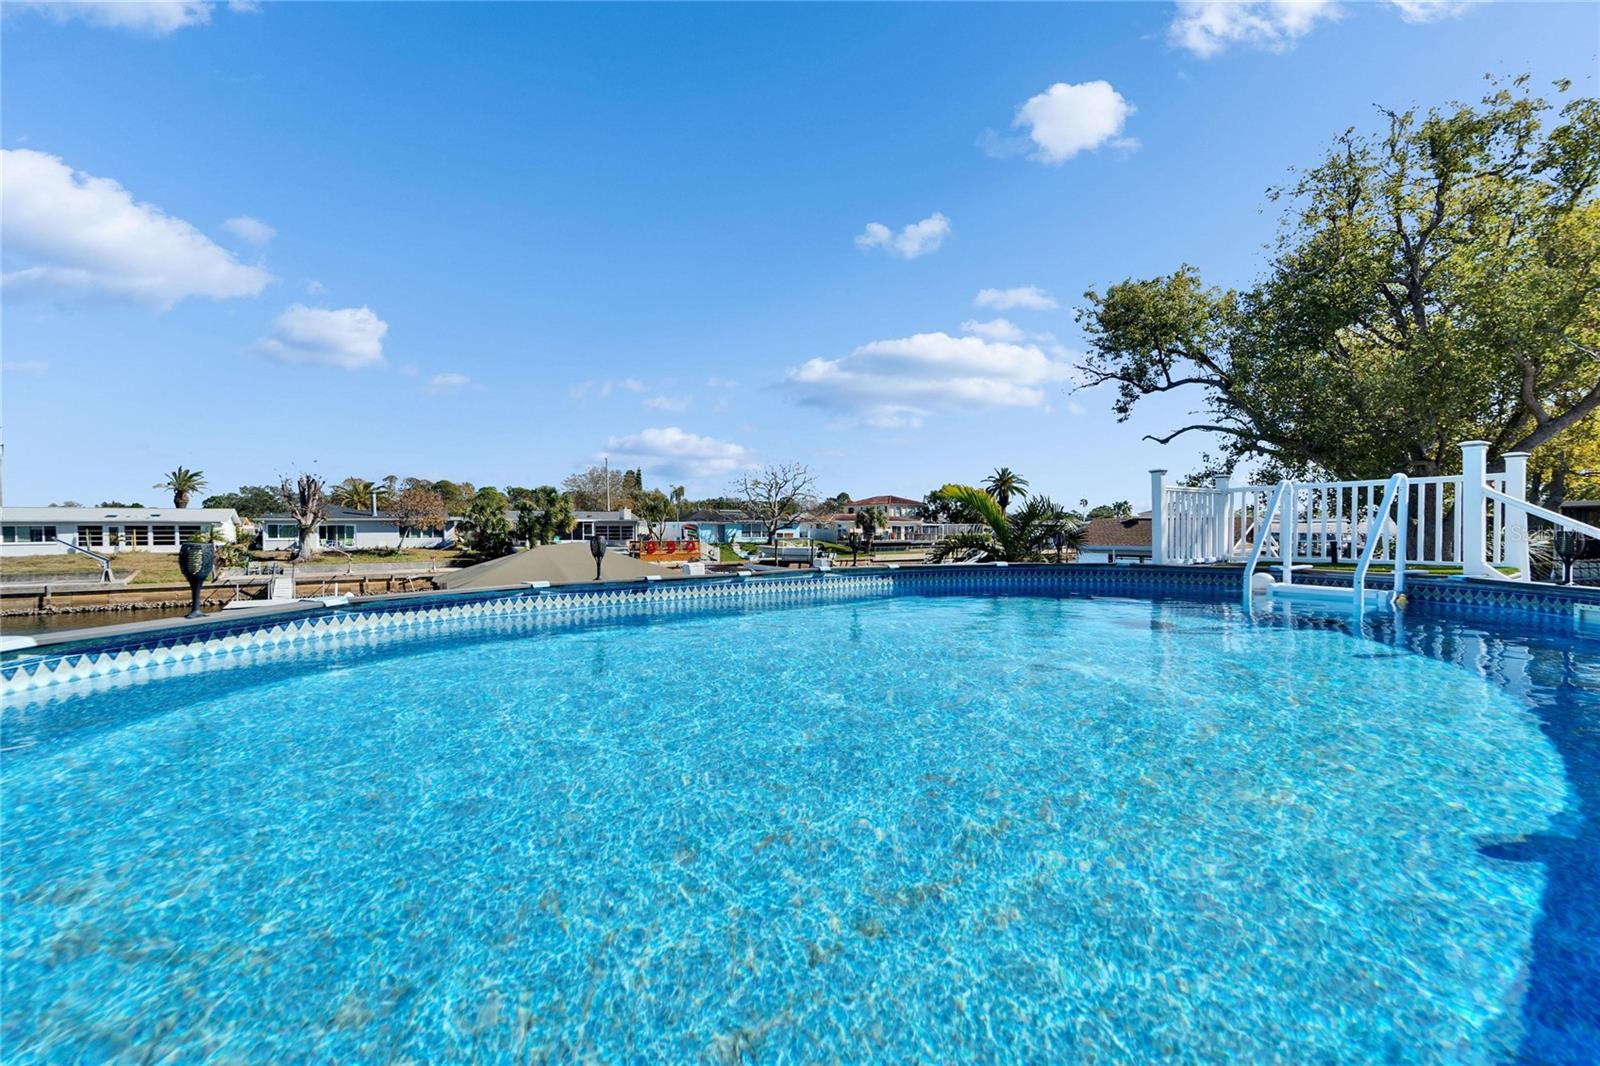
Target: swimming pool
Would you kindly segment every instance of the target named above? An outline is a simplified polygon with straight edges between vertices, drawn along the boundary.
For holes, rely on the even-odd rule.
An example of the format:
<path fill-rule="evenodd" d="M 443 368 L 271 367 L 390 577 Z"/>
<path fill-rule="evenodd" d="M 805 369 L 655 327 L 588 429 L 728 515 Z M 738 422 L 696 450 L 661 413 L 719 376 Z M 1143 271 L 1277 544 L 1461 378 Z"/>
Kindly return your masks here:
<path fill-rule="evenodd" d="M 1249 616 L 1225 602 L 1035 595 L 886 595 L 773 610 L 720 606 L 590 620 L 488 615 L 356 639 L 271 647 L 143 683 L 57 686 L 8 705 L 4 725 L 4 1044 L 8 1059 L 450 1060 L 963 1059 L 1593 1062 L 1600 1041 L 1600 644 L 1541 629 L 1428 616 L 1359 627 L 1313 616 Z"/>

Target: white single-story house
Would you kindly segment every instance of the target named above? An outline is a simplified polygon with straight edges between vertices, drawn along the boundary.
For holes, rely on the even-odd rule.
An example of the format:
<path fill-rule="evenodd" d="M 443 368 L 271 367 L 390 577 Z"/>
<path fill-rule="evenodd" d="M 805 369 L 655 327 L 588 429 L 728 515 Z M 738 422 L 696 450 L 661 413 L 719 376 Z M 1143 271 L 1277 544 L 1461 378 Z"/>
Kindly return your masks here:
<path fill-rule="evenodd" d="M 0 508 L 0 556 L 67 554 L 72 544 L 106 556 L 121 551 L 144 551 L 176 554 L 180 544 L 195 535 L 216 532 L 225 543 L 235 541 L 242 523 L 236 510 L 229 508 L 44 507 L 9 507 Z"/>
<path fill-rule="evenodd" d="M 403 548 L 444 548 L 454 545 L 457 519 L 449 517 L 443 527 L 415 530 L 402 530 L 396 517 L 382 510 L 329 506 L 317 531 L 318 542 L 323 548 L 351 550 L 391 550 Z M 299 529 L 293 517 L 286 513 L 263 515 L 256 523 L 261 532 L 259 548 L 271 551 L 295 550 L 299 543 Z"/>
<path fill-rule="evenodd" d="M 572 539 L 587 540 L 596 535 L 601 536 L 608 545 L 623 546 L 647 533 L 647 523 L 637 517 L 627 508 L 613 511 L 576 511 Z"/>
<path fill-rule="evenodd" d="M 1088 520 L 1083 532 L 1083 540 L 1077 552 L 1077 561 L 1081 563 L 1149 563 L 1152 557 L 1152 517 L 1148 514 L 1125 518 L 1107 517 Z"/>

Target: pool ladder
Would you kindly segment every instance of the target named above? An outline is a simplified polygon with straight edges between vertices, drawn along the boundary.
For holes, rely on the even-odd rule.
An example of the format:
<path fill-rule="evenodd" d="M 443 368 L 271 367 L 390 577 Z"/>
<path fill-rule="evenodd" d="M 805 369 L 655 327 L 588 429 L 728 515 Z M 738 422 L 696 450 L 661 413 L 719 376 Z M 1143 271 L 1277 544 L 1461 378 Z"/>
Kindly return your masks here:
<path fill-rule="evenodd" d="M 1260 521 L 1255 542 L 1243 573 L 1242 602 L 1247 611 L 1258 593 L 1272 600 L 1289 600 L 1350 609 L 1360 613 L 1369 607 L 1393 609 L 1403 603 L 1409 520 L 1409 482 L 1405 474 L 1394 474 L 1388 481 L 1378 509 L 1368 515 L 1363 549 L 1357 563 L 1351 587 L 1297 584 L 1293 582 L 1294 546 L 1299 534 L 1299 516 L 1295 511 L 1295 482 L 1279 482 Z M 1383 530 L 1392 513 L 1394 517 L 1393 584 L 1390 590 L 1368 590 L 1365 584 L 1378 546 L 1384 539 Z M 1274 583 L 1269 576 L 1258 588 L 1255 581 L 1256 569 L 1267 542 L 1275 516 L 1279 523 L 1278 543 L 1280 548 L 1282 581 Z"/>

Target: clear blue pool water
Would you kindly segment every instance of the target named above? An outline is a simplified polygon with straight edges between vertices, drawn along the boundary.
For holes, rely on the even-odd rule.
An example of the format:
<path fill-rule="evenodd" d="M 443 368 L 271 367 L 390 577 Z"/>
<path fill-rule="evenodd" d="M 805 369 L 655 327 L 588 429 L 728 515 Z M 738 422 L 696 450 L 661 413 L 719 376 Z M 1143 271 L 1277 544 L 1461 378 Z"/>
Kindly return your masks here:
<path fill-rule="evenodd" d="M 507 620 L 440 627 L 383 643 L 323 643 L 101 692 L 70 686 L 7 708 L 3 722 L 3 1036 L 6 1061 L 677 1061 L 958 1060 L 1590 1063 L 1600 1052 L 1600 643 L 1422 618 L 1353 635 L 1341 624 L 1243 617 L 1232 605 L 1077 598 L 905 596 L 847 603 L 568 625 Z"/>

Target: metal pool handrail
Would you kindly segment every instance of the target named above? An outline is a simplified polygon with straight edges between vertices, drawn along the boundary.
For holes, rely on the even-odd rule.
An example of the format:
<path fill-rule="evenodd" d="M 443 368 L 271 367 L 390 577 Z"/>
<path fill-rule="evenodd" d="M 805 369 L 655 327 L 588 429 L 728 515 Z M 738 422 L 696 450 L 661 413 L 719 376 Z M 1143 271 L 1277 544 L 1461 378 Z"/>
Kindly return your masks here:
<path fill-rule="evenodd" d="M 1273 493 L 1265 510 L 1258 520 L 1255 542 L 1244 568 L 1242 598 L 1244 608 L 1248 611 L 1251 607 L 1252 591 L 1252 578 L 1270 532 L 1272 520 L 1282 505 L 1292 483 L 1285 481 L 1279 483 Z M 1292 580 L 1292 537 L 1283 537 L 1280 531 L 1280 544 L 1285 546 L 1283 564 L 1286 583 Z"/>
<path fill-rule="evenodd" d="M 1409 511 L 1409 489 L 1407 475 L 1397 473 L 1389 479 L 1379 507 L 1368 519 L 1366 541 L 1356 567 L 1353 582 L 1355 602 L 1358 611 L 1364 606 L 1366 577 L 1378 546 L 1383 540 L 1383 523 L 1397 505 L 1395 546 L 1392 556 L 1394 564 L 1394 583 L 1391 601 L 1404 593 Z"/>

